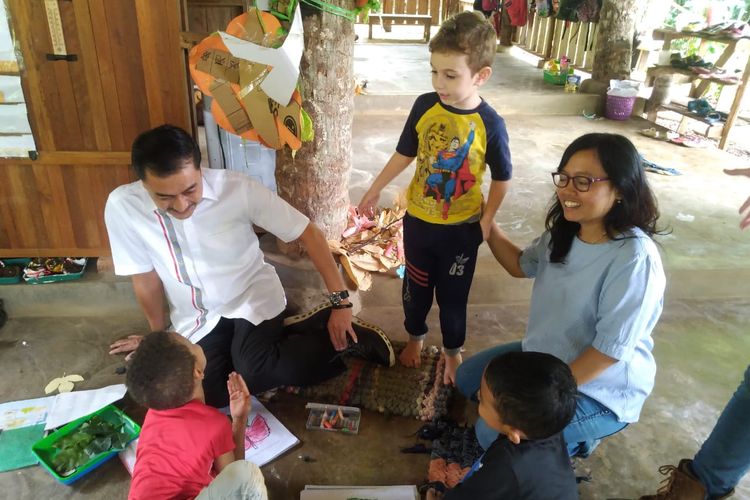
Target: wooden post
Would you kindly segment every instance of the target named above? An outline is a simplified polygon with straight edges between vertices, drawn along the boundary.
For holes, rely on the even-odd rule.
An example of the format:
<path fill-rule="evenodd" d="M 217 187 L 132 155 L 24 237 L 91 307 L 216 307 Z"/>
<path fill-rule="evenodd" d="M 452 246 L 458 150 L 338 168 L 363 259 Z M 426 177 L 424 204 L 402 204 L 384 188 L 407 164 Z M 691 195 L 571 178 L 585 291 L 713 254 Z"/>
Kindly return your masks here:
<path fill-rule="evenodd" d="M 742 78 L 741 82 L 737 89 L 730 111 L 725 124 L 722 130 L 719 146 L 722 150 L 726 148 L 728 141 L 730 131 L 735 122 L 740 110 L 744 94 L 747 88 L 750 75 L 750 58 L 749 56 Z"/>

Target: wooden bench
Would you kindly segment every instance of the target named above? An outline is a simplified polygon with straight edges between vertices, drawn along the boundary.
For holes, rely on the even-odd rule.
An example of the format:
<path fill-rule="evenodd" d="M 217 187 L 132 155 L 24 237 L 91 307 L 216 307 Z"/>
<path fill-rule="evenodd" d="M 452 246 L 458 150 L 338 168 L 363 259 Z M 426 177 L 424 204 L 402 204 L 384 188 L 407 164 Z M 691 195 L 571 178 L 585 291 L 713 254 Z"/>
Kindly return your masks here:
<path fill-rule="evenodd" d="M 386 32 L 390 32 L 393 21 L 413 21 L 424 26 L 424 41 L 429 43 L 430 37 L 430 33 L 432 18 L 430 15 L 411 14 L 395 14 L 369 13 L 369 23 L 368 39 L 372 39 L 372 28 L 375 23 L 381 24 Z"/>

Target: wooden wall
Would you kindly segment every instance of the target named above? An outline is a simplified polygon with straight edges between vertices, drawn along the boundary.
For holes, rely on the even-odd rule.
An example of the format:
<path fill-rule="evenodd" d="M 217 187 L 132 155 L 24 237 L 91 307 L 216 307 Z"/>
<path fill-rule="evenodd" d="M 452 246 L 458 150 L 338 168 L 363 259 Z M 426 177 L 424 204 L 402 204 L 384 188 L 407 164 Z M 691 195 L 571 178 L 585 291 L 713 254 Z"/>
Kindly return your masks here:
<path fill-rule="evenodd" d="M 37 160 L 0 159 L 0 256 L 97 256 L 110 254 L 103 219 L 103 209 L 108 193 L 117 186 L 133 180 L 129 167 L 129 149 L 134 138 L 141 132 L 164 123 L 171 123 L 190 130 L 188 82 L 179 40 L 184 23 L 179 0 L 62 0 L 58 2 L 68 54 L 77 54 L 77 61 L 51 61 L 45 56 L 52 51 L 44 1 L 7 0 L 14 29 L 23 58 L 21 76 L 39 156 Z"/>

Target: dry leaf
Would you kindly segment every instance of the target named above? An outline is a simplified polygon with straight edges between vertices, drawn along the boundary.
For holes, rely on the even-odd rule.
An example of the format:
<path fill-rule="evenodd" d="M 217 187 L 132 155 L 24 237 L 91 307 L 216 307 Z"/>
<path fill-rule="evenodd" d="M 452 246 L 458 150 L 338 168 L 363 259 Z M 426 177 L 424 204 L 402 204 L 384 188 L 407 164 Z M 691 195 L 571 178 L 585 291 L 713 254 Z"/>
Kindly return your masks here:
<path fill-rule="evenodd" d="M 59 384 L 58 389 L 59 393 L 71 392 L 72 391 L 74 387 L 74 383 L 70 381 L 64 381 Z"/>
<path fill-rule="evenodd" d="M 49 394 L 57 390 L 59 392 L 69 392 L 73 390 L 75 382 L 81 382 L 85 380 L 82 376 L 75 374 L 66 376 L 60 377 L 54 379 L 48 383 L 44 390 L 45 394 Z"/>

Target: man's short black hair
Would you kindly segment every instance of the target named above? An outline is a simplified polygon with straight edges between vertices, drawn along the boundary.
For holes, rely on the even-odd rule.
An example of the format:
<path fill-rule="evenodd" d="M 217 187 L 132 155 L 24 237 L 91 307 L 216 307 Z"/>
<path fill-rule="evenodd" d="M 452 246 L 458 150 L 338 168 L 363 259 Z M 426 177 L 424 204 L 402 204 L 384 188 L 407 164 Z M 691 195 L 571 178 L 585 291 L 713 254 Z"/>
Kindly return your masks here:
<path fill-rule="evenodd" d="M 126 386 L 133 399 L 143 406 L 158 410 L 175 408 L 183 405 L 191 399 L 194 389 L 194 371 L 196 360 L 188 347 L 177 340 L 174 332 L 157 331 L 146 335 L 135 352 L 126 372 Z"/>
<path fill-rule="evenodd" d="M 201 154 L 197 143 L 186 131 L 173 125 L 165 124 L 141 134 L 134 140 L 131 151 L 131 160 L 134 171 L 140 180 L 144 179 L 147 171 L 158 177 L 166 177 L 176 172 L 183 167 L 185 160 L 192 159 L 195 168 L 200 168 Z"/>
<path fill-rule="evenodd" d="M 563 430 L 575 414 L 577 393 L 577 384 L 568 365 L 556 357 L 549 354 L 536 352 L 511 352 L 496 357 L 487 365 L 484 375 L 485 381 L 495 400 L 495 408 L 503 423 L 522 431 L 528 439 L 545 439 Z"/>

